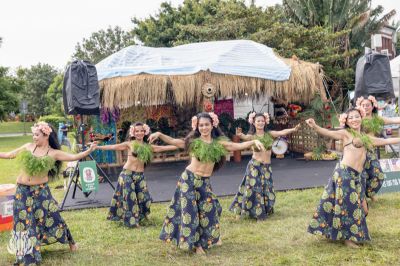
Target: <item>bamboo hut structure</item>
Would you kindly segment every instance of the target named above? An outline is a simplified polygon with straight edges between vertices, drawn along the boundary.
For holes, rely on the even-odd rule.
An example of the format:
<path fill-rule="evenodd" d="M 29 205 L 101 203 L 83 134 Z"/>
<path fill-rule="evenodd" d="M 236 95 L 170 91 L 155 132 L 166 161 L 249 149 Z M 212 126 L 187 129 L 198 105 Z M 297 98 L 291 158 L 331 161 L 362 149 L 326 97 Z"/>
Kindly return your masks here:
<path fill-rule="evenodd" d="M 215 89 L 215 97 L 232 97 L 236 99 L 255 98 L 266 95 L 281 99 L 285 102 L 297 102 L 307 104 L 318 94 L 326 101 L 324 82 L 324 73 L 321 65 L 300 60 L 295 57 L 289 59 L 281 58 L 275 55 L 287 65 L 291 69 L 289 79 L 280 81 L 261 78 L 237 75 L 216 73 L 209 70 L 202 70 L 189 75 L 179 75 L 147 74 L 142 72 L 135 75 L 117 76 L 100 80 L 101 100 L 103 107 L 110 109 L 117 107 L 121 109 L 127 108 L 132 106 L 147 105 L 160 105 L 169 103 L 181 106 L 187 105 L 200 104 L 204 96 L 201 90 L 205 84 L 212 84 Z"/>

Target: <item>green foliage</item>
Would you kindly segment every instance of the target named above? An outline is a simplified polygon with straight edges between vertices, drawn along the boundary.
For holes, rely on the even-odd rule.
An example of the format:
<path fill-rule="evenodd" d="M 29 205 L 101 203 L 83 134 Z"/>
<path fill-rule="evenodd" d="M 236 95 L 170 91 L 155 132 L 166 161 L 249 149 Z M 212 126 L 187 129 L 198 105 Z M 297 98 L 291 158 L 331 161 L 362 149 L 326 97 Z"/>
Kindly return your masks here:
<path fill-rule="evenodd" d="M 48 89 L 46 94 L 46 98 L 47 104 L 45 109 L 46 113 L 54 115 L 62 116 L 64 115 L 63 102 L 62 87 L 63 89 L 63 76 L 62 74 L 58 74 L 53 80 Z"/>
<path fill-rule="evenodd" d="M 329 101 L 329 102 L 324 103 L 318 94 L 306 108 L 303 112 L 299 113 L 298 116 L 303 119 L 312 118 L 316 121 L 316 123 L 322 127 L 328 128 L 332 128 L 338 126 L 339 124 L 336 112 L 337 108 L 336 105 L 338 105 L 338 100 L 334 101 L 333 103 Z"/>
<path fill-rule="evenodd" d="M 48 123 L 52 125 L 55 129 L 58 129 L 59 123 L 66 123 L 68 119 L 62 116 L 52 115 L 48 115 L 46 116 L 41 116 L 39 119 L 39 121 L 43 121 Z"/>
<path fill-rule="evenodd" d="M 137 141 L 133 141 L 132 143 L 132 147 L 133 153 L 139 160 L 140 161 L 146 164 L 150 162 L 153 156 L 152 146 L 146 143 L 140 143 Z"/>
<path fill-rule="evenodd" d="M 8 68 L 0 67 L 0 121 L 4 120 L 9 112 L 17 112 L 19 107 L 19 100 L 18 95 L 23 89 L 22 85 L 21 80 L 16 77 L 10 75 Z"/>
<path fill-rule="evenodd" d="M 222 144 L 219 143 L 218 140 L 214 140 L 210 143 L 207 143 L 200 139 L 201 138 L 195 138 L 190 144 L 189 149 L 190 155 L 195 157 L 195 158 L 201 162 L 210 162 L 215 163 L 219 161 L 220 161 L 221 157 L 226 155 L 227 151 Z"/>
<path fill-rule="evenodd" d="M 126 32 L 117 26 L 113 28 L 111 26 L 106 30 L 102 30 L 93 33 L 89 39 L 83 39 L 82 44 L 78 43 L 75 47 L 75 51 L 73 57 L 77 59 L 87 60 L 94 64 L 96 64 L 108 56 L 128 46 L 135 44 L 134 40 L 134 36 L 131 32 Z"/>
<path fill-rule="evenodd" d="M 53 67 L 47 64 L 43 64 L 39 63 L 39 64 L 33 66 L 29 69 L 24 70 L 21 74 L 25 84 L 24 98 L 28 101 L 29 111 L 36 115 L 43 115 L 47 114 L 46 111 L 47 101 L 46 97 L 47 91 L 49 87 L 52 83 L 57 74 L 57 70 Z"/>
<path fill-rule="evenodd" d="M 133 19 L 135 26 L 134 32 L 144 45 L 158 47 L 167 47 L 194 42 L 239 39 L 250 39 L 273 48 L 282 56 L 291 58 L 294 54 L 301 59 L 322 64 L 326 75 L 336 83 L 344 86 L 353 84 L 354 70 L 346 64 L 350 57 L 356 55 L 359 50 L 353 49 L 343 50 L 341 44 L 343 38 L 349 34 L 350 30 L 339 30 L 334 32 L 329 28 L 318 26 L 306 27 L 302 25 L 289 22 L 282 6 L 278 5 L 264 9 L 254 5 L 246 6 L 245 1 L 235 0 L 222 1 L 218 0 L 186 0 L 181 6 L 174 8 L 168 3 L 163 3 L 158 14 L 142 20 Z"/>
<path fill-rule="evenodd" d="M 366 149 L 371 150 L 373 148 L 373 144 L 371 139 L 367 134 L 363 133 L 356 132 L 356 131 L 350 128 L 347 128 L 347 131 L 351 133 L 351 135 L 355 138 L 359 138 L 363 144 L 363 145 Z"/>
<path fill-rule="evenodd" d="M 374 115 L 370 118 L 363 118 L 362 123 L 362 129 L 367 133 L 372 133 L 377 136 L 379 136 L 383 129 L 384 125 L 385 124 L 383 119 L 377 115 Z"/>
<path fill-rule="evenodd" d="M 24 150 L 17 155 L 17 160 L 20 164 L 21 169 L 22 168 L 25 173 L 31 177 L 35 177 L 43 175 L 47 175 L 47 173 L 55 167 L 55 161 L 52 157 L 48 156 L 38 157 L 34 156 L 30 151 L 26 150 Z"/>
<path fill-rule="evenodd" d="M 266 150 L 267 150 L 271 149 L 272 145 L 272 144 L 274 140 L 271 134 L 267 132 L 266 131 L 262 137 L 257 136 L 256 139 L 260 141 L 262 143 Z"/>

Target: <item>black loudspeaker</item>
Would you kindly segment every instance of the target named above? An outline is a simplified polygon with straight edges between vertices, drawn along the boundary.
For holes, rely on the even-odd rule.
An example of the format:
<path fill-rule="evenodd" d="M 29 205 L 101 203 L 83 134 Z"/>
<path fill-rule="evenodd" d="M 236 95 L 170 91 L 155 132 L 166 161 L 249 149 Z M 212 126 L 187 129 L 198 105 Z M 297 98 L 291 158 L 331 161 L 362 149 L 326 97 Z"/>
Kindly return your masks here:
<path fill-rule="evenodd" d="M 99 115 L 100 113 L 99 107 L 100 103 L 100 93 L 98 80 L 96 67 L 88 61 L 76 60 L 69 65 L 64 75 L 63 92 L 63 98 L 64 110 L 66 114 L 95 115 Z"/>
<path fill-rule="evenodd" d="M 385 100 L 395 98 L 391 74 L 389 57 L 388 59 L 387 55 L 374 52 L 373 53 L 367 54 L 363 56 L 358 60 L 356 68 L 355 93 L 355 100 L 361 96 L 367 97 L 370 95 L 374 95 L 376 98 Z"/>

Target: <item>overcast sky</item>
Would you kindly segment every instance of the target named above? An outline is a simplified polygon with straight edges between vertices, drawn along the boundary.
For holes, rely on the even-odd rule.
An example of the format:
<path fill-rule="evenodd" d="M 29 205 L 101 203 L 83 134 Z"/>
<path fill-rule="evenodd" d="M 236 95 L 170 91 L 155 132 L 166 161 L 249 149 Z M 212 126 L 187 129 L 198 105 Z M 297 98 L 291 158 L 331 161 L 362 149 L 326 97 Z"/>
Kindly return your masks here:
<path fill-rule="evenodd" d="M 162 0 L 115 0 L 111 1 L 99 0 L 71 0 L 67 1 L 47 0 L 1 0 L 0 13 L 0 35 L 3 39 L 3 43 L 0 49 L 0 66 L 15 67 L 20 66 L 29 67 L 40 62 L 49 64 L 62 69 L 70 58 L 74 51 L 75 45 L 84 38 L 88 38 L 93 32 L 112 26 L 119 26 L 126 30 L 131 29 L 133 25 L 130 19 L 135 16 L 141 18 L 156 14 Z M 394 8 L 400 14 L 400 0 L 373 0 L 373 6 L 380 4 L 384 6 L 386 12 Z M 264 6 L 281 3 L 281 0 L 256 0 L 256 4 Z M 184 0 L 169 0 L 176 7 Z M 400 19 L 397 13 L 396 20 Z"/>

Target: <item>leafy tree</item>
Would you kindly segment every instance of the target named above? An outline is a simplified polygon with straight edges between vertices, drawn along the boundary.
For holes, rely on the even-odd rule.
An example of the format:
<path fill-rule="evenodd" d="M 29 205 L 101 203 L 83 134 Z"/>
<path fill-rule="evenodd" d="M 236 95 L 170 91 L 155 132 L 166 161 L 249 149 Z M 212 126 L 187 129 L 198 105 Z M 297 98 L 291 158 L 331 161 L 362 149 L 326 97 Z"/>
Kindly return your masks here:
<path fill-rule="evenodd" d="M 58 73 L 55 68 L 47 64 L 42 64 L 40 63 L 30 68 L 31 69 L 21 70 L 21 76 L 22 74 L 25 83 L 25 87 L 24 98 L 28 101 L 28 105 L 32 113 L 36 115 L 42 115 L 46 114 L 46 109 L 47 103 L 46 96 L 48 88 L 52 84 L 53 80 Z"/>
<path fill-rule="evenodd" d="M 99 62 L 108 56 L 130 45 L 135 44 L 134 39 L 134 35 L 130 32 L 126 32 L 117 26 L 113 28 L 111 26 L 106 30 L 102 30 L 93 33 L 89 39 L 83 39 L 82 44 L 78 43 L 75 48 L 75 53 L 74 51 L 73 57 L 79 59 L 87 60 L 95 64 Z"/>
<path fill-rule="evenodd" d="M 159 47 L 171 47 L 175 45 L 181 30 L 180 27 L 186 25 L 201 25 L 210 18 L 218 14 L 221 4 L 225 1 L 217 0 L 206 0 L 202 1 L 198 0 L 186 0 L 183 4 L 177 8 L 173 7 L 171 3 L 165 2 L 161 3 L 161 6 L 159 12 L 156 16 L 151 16 L 143 20 L 137 18 L 133 18 L 132 21 L 135 25 L 133 32 L 146 46 Z"/>
<path fill-rule="evenodd" d="M 23 89 L 21 81 L 17 78 L 9 74 L 8 68 L 0 67 L 0 121 L 5 119 L 8 113 L 13 112 L 17 112 L 19 107 L 19 102 L 18 95 Z"/>
<path fill-rule="evenodd" d="M 333 32 L 328 28 L 320 26 L 306 27 L 300 24 L 294 24 L 288 20 L 284 9 L 281 5 L 277 5 L 263 9 L 254 5 L 246 6 L 244 1 L 236 0 L 221 1 L 215 0 L 185 0 L 183 5 L 176 8 L 167 3 L 162 4 L 158 15 L 143 20 L 133 19 L 136 26 L 135 32 L 140 40 L 149 46 L 170 46 L 194 42 L 205 41 L 240 39 L 250 39 L 274 48 L 279 54 L 285 57 L 296 56 L 301 59 L 319 63 L 324 66 L 325 74 L 333 80 L 338 88 L 353 83 L 354 70 L 350 67 L 343 67 L 349 55 L 353 56 L 358 50 L 352 49 L 345 51 L 341 48 L 341 39 L 348 34 L 350 30 L 344 30 Z"/>
<path fill-rule="evenodd" d="M 62 94 L 63 82 L 63 76 L 62 74 L 58 74 L 53 80 L 49 87 L 47 91 L 46 96 L 47 105 L 45 109 L 46 113 L 49 114 L 58 116 L 62 116 L 64 115 Z"/>

